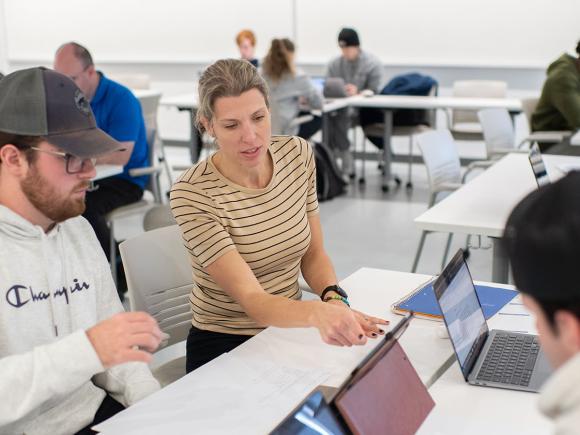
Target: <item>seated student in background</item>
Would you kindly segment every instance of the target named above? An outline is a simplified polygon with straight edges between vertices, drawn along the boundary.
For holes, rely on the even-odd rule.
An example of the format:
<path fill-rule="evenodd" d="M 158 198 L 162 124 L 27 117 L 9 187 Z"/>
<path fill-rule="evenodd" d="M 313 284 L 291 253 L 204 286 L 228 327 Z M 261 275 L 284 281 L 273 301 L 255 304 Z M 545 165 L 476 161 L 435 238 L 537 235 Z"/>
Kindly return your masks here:
<path fill-rule="evenodd" d="M 124 151 L 99 158 L 98 163 L 123 165 L 123 174 L 96 181 L 99 189 L 86 193 L 86 210 L 83 215 L 91 224 L 108 259 L 110 258 L 110 231 L 105 218 L 106 214 L 118 207 L 140 201 L 149 176 L 131 177 L 129 169 L 149 166 L 149 154 L 145 126 L 140 103 L 130 90 L 120 84 L 110 80 L 101 72 L 96 70 L 91 55 L 86 48 L 74 42 L 63 44 L 57 51 L 54 60 L 54 69 L 72 79 L 88 99 L 95 116 L 98 127 L 123 144 Z"/>
<path fill-rule="evenodd" d="M 171 189 L 171 209 L 182 231 L 185 244 L 191 255 L 194 279 L 191 301 L 193 315 L 192 326 L 187 341 L 187 372 L 191 371 L 222 354 L 231 350 L 268 326 L 287 327 L 317 327 L 324 342 L 341 346 L 359 345 L 383 332 L 378 325 L 388 323 L 383 320 L 367 316 L 349 308 L 346 293 L 337 286 L 336 274 L 323 245 L 316 190 L 315 164 L 312 149 L 307 141 L 293 136 L 271 136 L 269 106 L 266 84 L 255 68 L 245 61 L 230 59 L 218 61 L 206 69 L 199 81 L 199 104 L 197 119 L 199 126 L 215 139 L 219 149 L 216 153 L 186 171 Z M 322 301 L 302 301 L 298 281 L 299 272 Z"/>
<path fill-rule="evenodd" d="M 547 75 L 538 104 L 532 116 L 532 131 L 558 131 L 567 130 L 574 131 L 580 128 L 580 40 L 576 48 L 577 57 L 564 53 L 548 67 Z"/>
<path fill-rule="evenodd" d="M 344 79 L 346 95 L 351 96 L 358 94 L 365 89 L 378 94 L 383 83 L 383 66 L 377 57 L 361 49 L 358 33 L 352 28 L 343 28 L 338 35 L 338 43 L 342 51 L 342 55 L 334 59 L 329 63 L 326 76 Z M 348 108 L 337 111 L 335 116 L 329 118 L 329 146 L 334 149 L 342 160 L 342 170 L 345 175 L 354 176 L 354 165 L 353 158 L 349 150 L 350 144 L 348 137 L 348 129 L 352 126 L 352 121 L 358 119 L 358 112 Z"/>
<path fill-rule="evenodd" d="M 247 60 L 249 62 L 254 66 L 257 67 L 259 66 L 259 62 L 255 55 L 256 38 L 254 33 L 250 30 L 246 29 L 239 32 L 236 36 L 236 43 L 238 47 L 240 54 L 241 59 Z"/>
<path fill-rule="evenodd" d="M 541 389 L 540 408 L 545 415 L 555 420 L 557 435 L 578 434 L 580 429 L 580 282 L 578 276 L 578 263 L 580 259 L 580 172 L 574 172 L 557 182 L 533 192 L 516 207 L 509 218 L 504 236 L 506 241 L 515 283 L 517 287 L 523 294 L 524 303 L 535 316 L 542 348 L 556 371 Z"/>
<path fill-rule="evenodd" d="M 13 72 L 0 81 L 0 289 L 2 293 L 0 300 L 0 434 L 50 434 L 95 433 L 88 429 L 158 389 L 159 385 L 144 362 L 152 360 L 150 353 L 158 347 L 161 333 L 154 319 L 146 313 L 124 313 L 115 288 L 106 259 L 90 226 L 81 215 L 89 182 L 95 174 L 94 159 L 118 151 L 122 146 L 97 128 L 89 103 L 70 78 L 42 67 Z"/>
<path fill-rule="evenodd" d="M 263 61 L 262 70 L 262 75 L 266 81 L 269 90 L 272 134 L 297 135 L 307 140 L 322 127 L 322 119 L 316 115 L 311 121 L 296 126 L 290 125 L 299 116 L 311 113 L 300 108 L 315 109 L 322 109 L 323 101 L 322 96 L 312 83 L 309 77 L 303 72 L 296 69 L 294 62 L 295 46 L 288 38 L 273 39 L 268 53 Z"/>

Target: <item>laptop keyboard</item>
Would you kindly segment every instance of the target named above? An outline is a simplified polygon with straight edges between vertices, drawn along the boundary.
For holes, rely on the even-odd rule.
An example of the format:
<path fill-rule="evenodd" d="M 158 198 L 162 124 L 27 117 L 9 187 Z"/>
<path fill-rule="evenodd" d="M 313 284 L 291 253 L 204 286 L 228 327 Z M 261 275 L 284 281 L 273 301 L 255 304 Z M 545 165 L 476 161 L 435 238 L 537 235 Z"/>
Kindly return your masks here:
<path fill-rule="evenodd" d="M 517 386 L 529 386 L 532 373 L 540 348 L 537 336 L 505 333 L 498 333 L 495 336 L 476 378 L 478 381 L 491 382 L 495 382 Z"/>

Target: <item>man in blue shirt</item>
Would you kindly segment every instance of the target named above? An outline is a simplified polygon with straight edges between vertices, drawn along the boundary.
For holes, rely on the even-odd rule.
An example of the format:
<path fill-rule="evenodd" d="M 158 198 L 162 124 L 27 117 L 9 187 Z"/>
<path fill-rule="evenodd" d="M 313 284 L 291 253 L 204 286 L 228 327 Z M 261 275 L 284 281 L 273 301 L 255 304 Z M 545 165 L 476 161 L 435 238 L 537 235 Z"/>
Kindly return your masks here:
<path fill-rule="evenodd" d="M 86 194 L 86 210 L 83 215 L 91 224 L 106 255 L 110 258 L 109 246 L 110 232 L 105 217 L 107 213 L 118 207 L 132 203 L 141 199 L 146 184 L 148 180 L 148 176 L 132 177 L 129 173 L 129 169 L 149 166 L 148 149 L 145 126 L 140 103 L 129 89 L 109 79 L 101 72 L 96 70 L 91 54 L 86 48 L 74 42 L 64 44 L 57 50 L 54 61 L 54 69 L 72 79 L 89 100 L 98 126 L 124 146 L 124 151 L 111 154 L 101 159 L 96 163 L 124 165 L 124 169 L 122 174 L 97 181 L 98 189 Z"/>

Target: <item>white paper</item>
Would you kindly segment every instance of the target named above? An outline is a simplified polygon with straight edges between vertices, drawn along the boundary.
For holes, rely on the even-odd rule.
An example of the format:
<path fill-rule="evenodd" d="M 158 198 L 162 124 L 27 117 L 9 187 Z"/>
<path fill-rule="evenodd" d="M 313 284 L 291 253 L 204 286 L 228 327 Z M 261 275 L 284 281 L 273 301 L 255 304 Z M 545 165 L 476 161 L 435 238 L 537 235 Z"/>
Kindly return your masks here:
<path fill-rule="evenodd" d="M 307 394 L 325 381 L 329 374 L 326 370 L 313 368 L 306 370 L 293 368 L 267 361 L 248 360 L 226 353 L 220 357 L 96 427 L 104 434 L 185 434 L 198 433 L 209 434 L 228 433 L 245 434 L 266 433 L 273 429 Z"/>

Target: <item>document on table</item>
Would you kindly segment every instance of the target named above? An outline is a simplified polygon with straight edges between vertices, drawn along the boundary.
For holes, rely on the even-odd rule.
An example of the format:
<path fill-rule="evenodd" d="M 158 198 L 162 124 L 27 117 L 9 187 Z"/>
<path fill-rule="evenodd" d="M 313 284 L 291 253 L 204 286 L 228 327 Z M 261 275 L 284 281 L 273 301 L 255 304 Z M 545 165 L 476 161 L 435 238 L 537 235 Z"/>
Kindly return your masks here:
<path fill-rule="evenodd" d="M 261 362 L 251 361 L 229 354 L 225 354 L 108 420 L 96 426 L 97 431 L 107 434 L 180 434 L 201 433 L 206 434 L 229 433 L 245 434 L 266 433 L 273 429 L 307 394 L 327 379 L 330 373 L 323 369 L 302 370 L 266 361 Z"/>
<path fill-rule="evenodd" d="M 524 306 L 520 295 L 518 295 L 501 309 L 492 319 L 488 320 L 489 329 L 496 329 L 533 334 L 537 334 L 534 318 Z"/>

